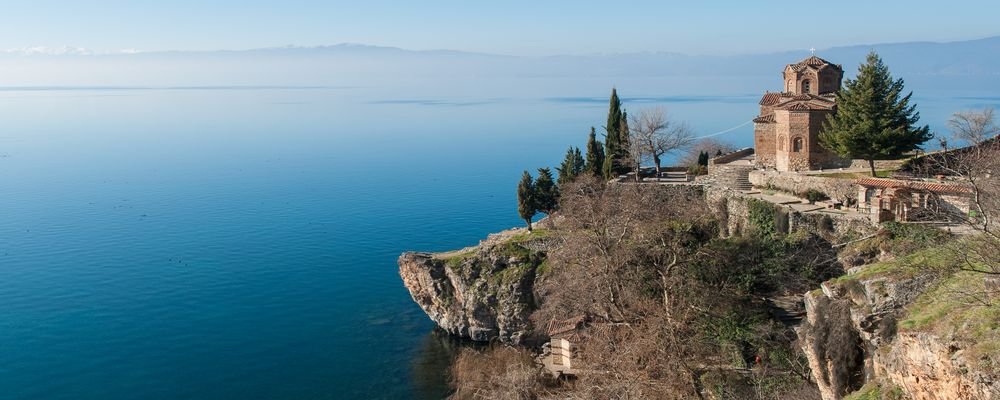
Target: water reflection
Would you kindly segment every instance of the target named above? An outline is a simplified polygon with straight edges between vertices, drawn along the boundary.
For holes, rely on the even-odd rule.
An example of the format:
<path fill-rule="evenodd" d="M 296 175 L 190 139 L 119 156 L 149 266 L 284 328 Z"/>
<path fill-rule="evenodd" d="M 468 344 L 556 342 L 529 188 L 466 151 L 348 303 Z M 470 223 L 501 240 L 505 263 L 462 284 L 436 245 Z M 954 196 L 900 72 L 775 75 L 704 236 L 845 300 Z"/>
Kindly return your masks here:
<path fill-rule="evenodd" d="M 439 329 L 434 329 L 425 336 L 418 353 L 411 362 L 411 382 L 413 382 L 413 392 L 416 399 L 443 399 L 451 394 L 451 390 L 448 384 L 450 378 L 450 367 L 459 353 L 463 348 L 479 346 L 477 344 L 451 336 Z"/>

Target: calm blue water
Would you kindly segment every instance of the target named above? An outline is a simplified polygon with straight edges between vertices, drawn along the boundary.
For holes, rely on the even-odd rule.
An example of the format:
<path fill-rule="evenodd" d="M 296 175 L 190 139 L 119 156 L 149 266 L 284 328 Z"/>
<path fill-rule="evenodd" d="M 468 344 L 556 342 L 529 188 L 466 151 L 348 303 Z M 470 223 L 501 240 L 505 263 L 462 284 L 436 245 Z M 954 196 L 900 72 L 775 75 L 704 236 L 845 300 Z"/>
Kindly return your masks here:
<path fill-rule="evenodd" d="M 137 90 L 112 89 L 0 90 L 0 399 L 270 399 L 439 398 L 444 395 L 445 370 L 455 344 L 432 334 L 432 324 L 412 302 L 398 278 L 395 260 L 405 250 L 445 250 L 473 244 L 488 233 L 519 224 L 514 207 L 514 187 L 522 169 L 557 164 L 568 144 L 582 145 L 590 126 L 603 123 L 609 81 L 597 78 L 581 82 L 470 82 L 443 90 L 435 83 L 402 81 L 382 86 L 332 88 Z M 734 89 L 725 85 L 706 94 L 689 81 L 618 81 L 631 109 L 660 103 L 704 135 L 735 126 L 755 116 L 759 92 L 770 83 L 767 79 Z M 957 108 L 1000 102 L 997 98 L 967 94 L 945 99 L 925 99 L 924 115 L 937 127 Z M 748 126 L 721 137 L 745 145 L 752 143 Z"/>

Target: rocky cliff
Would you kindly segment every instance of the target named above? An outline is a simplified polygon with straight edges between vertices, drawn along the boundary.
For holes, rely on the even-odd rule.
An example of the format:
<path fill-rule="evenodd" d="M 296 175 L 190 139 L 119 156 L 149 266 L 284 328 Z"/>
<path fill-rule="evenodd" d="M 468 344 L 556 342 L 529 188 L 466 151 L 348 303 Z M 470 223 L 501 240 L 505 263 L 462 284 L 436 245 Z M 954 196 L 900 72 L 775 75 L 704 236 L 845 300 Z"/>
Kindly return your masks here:
<path fill-rule="evenodd" d="M 955 288 L 960 287 L 972 290 L 983 277 L 945 271 L 947 260 L 939 254 L 944 250 L 934 248 L 904 259 L 872 264 L 846 276 L 824 283 L 821 289 L 805 295 L 807 318 L 797 332 L 816 382 L 825 400 L 840 399 L 852 392 L 896 392 L 912 399 L 1000 399 L 996 348 L 998 335 L 997 306 L 977 306 L 964 304 L 955 297 Z"/>
<path fill-rule="evenodd" d="M 404 253 L 399 259 L 400 276 L 414 300 L 440 328 L 455 336 L 482 342 L 497 340 L 506 343 L 518 344 L 525 341 L 530 330 L 529 316 L 535 307 L 534 283 L 544 270 L 545 251 L 548 239 L 543 229 L 530 233 L 525 230 L 516 229 L 493 235 L 478 246 L 448 253 Z"/>

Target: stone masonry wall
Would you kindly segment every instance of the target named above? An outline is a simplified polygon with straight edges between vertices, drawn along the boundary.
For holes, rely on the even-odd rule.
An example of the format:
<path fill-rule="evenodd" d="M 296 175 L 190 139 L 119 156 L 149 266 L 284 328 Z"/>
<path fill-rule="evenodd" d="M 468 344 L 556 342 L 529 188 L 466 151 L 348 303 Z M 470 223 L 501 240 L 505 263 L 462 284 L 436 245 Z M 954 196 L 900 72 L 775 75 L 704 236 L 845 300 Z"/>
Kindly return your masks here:
<path fill-rule="evenodd" d="M 831 198 L 846 203 L 850 199 L 856 199 L 859 188 L 852 180 L 813 176 L 794 173 L 769 170 L 756 170 L 749 173 L 749 180 L 757 189 L 769 188 L 800 195 L 810 189 L 814 189 L 822 192 Z"/>
<path fill-rule="evenodd" d="M 775 132 L 775 128 L 776 124 L 772 123 L 754 123 L 755 141 L 755 162 L 759 168 L 775 168 L 775 147 L 776 143 Z"/>
<path fill-rule="evenodd" d="M 755 152 L 753 148 L 745 148 L 735 151 L 712 158 L 709 161 L 709 166 L 728 163 L 742 158 L 754 154 Z"/>

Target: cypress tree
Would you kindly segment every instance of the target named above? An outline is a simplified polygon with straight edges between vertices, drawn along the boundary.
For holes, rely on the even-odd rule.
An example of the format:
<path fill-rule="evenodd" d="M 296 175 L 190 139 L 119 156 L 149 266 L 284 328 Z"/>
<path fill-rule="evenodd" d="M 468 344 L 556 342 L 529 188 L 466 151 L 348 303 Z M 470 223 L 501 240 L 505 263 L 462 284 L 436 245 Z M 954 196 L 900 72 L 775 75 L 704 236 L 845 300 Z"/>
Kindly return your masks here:
<path fill-rule="evenodd" d="M 577 165 L 577 157 L 580 157 L 579 149 L 571 146 L 567 151 L 563 161 L 556 169 L 558 173 L 558 181 L 559 185 L 563 185 L 573 180 L 581 172 Z"/>
<path fill-rule="evenodd" d="M 559 193 L 558 188 L 553 180 L 552 174 L 549 168 L 538 168 L 538 177 L 535 181 L 534 186 L 534 192 L 535 206 L 536 210 L 544 213 L 550 215 L 557 209 Z"/>
<path fill-rule="evenodd" d="M 604 150 L 601 142 L 597 140 L 595 127 L 591 127 L 591 130 L 586 147 L 586 159 L 584 169 L 584 173 L 597 177 L 602 176 L 603 172 L 605 156 Z"/>
<path fill-rule="evenodd" d="M 708 166 L 709 156 L 707 152 L 703 151 L 702 150 L 699 154 L 698 161 L 697 160 L 698 165 L 701 165 L 706 167 Z"/>
<path fill-rule="evenodd" d="M 621 144 L 620 142 L 621 102 L 617 94 L 616 88 L 613 88 L 609 103 L 609 108 L 607 120 L 605 127 L 606 132 L 605 139 L 605 158 L 603 168 L 603 173 L 604 177 L 609 179 L 616 176 L 618 158 L 620 154 Z"/>
<path fill-rule="evenodd" d="M 866 62 L 860 66 L 856 79 L 845 81 L 845 87 L 836 94 L 837 112 L 825 121 L 818 139 L 823 146 L 845 158 L 860 158 L 868 161 L 873 177 L 876 173 L 873 160 L 897 158 L 907 152 L 915 150 L 932 137 L 928 126 L 918 127 L 919 115 L 915 105 L 909 104 L 913 92 L 903 95 L 904 83 L 902 79 L 894 79 L 878 55 L 873 51 L 868 54 Z"/>
<path fill-rule="evenodd" d="M 537 213 L 537 206 L 535 200 L 535 185 L 532 176 L 525 170 L 519 183 L 517 189 L 518 211 L 519 215 L 527 224 L 529 232 L 532 231 L 532 219 Z"/>
<path fill-rule="evenodd" d="M 617 157 L 617 169 L 615 173 L 617 176 L 632 171 L 633 167 L 639 167 L 631 165 L 634 162 L 630 153 L 630 143 L 627 113 L 623 110 L 620 117 L 618 139 L 619 153 Z"/>
<path fill-rule="evenodd" d="M 584 159 L 580 150 L 578 147 L 574 147 L 573 160 L 573 175 L 574 177 L 578 176 L 583 173 L 586 163 L 585 159 Z"/>

